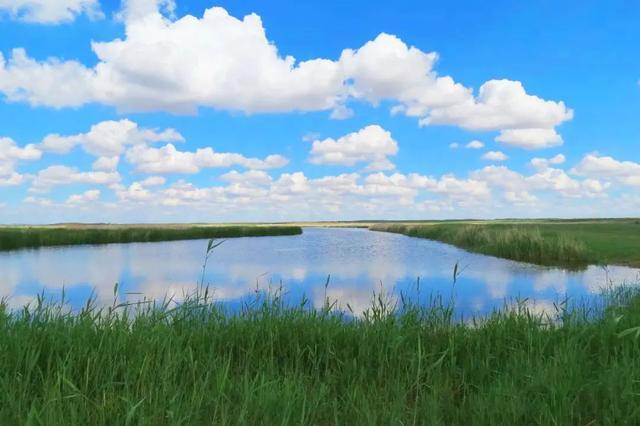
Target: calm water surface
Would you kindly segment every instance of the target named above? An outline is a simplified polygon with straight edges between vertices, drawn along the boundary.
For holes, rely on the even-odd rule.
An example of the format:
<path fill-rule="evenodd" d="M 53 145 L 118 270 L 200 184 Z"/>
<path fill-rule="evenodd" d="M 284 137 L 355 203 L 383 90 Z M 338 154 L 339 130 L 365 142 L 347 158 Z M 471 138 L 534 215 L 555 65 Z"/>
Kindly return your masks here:
<path fill-rule="evenodd" d="M 263 290 L 283 284 L 289 301 L 299 302 L 304 295 L 318 308 L 324 304 L 326 276 L 332 275 L 325 295 L 345 309 L 347 302 L 357 314 L 370 305 L 373 292 L 383 292 L 391 302 L 402 292 L 417 301 L 423 302 L 436 293 L 448 299 L 453 294 L 457 311 L 466 316 L 484 314 L 514 298 L 527 298 L 532 309 L 547 310 L 568 295 L 573 301 L 596 296 L 602 286 L 639 283 L 640 270 L 613 266 L 606 268 L 594 266 L 580 272 L 534 266 L 471 253 L 441 243 L 394 234 L 368 231 L 364 229 L 329 229 L 307 228 L 301 236 L 246 238 L 230 239 L 216 249 L 209 261 L 204 282 L 214 289 L 214 298 L 234 309 L 254 297 L 256 287 Z M 65 298 L 72 308 L 80 308 L 93 291 L 99 304 L 112 305 L 114 297 L 114 284 L 119 283 L 119 302 L 173 296 L 178 299 L 195 290 L 201 280 L 202 264 L 207 240 L 188 241 L 52 248 L 4 253 L 0 254 L 0 296 L 7 298 L 11 307 L 21 307 L 43 291 L 47 298 L 60 299 L 64 286 Z M 461 272 L 453 286 L 453 268 L 458 261 Z"/>

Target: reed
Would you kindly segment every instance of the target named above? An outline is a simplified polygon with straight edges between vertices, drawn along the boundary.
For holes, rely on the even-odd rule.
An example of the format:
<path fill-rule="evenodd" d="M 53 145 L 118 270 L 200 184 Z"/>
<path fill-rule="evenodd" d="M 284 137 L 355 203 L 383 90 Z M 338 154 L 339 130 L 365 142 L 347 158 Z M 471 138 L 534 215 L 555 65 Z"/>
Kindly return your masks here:
<path fill-rule="evenodd" d="M 0 251 L 14 250 L 24 248 L 33 248 L 49 246 L 144 242 L 152 242 L 197 239 L 246 237 L 268 236 L 295 235 L 302 233 L 302 228 L 294 226 L 185 226 L 122 226 L 58 227 L 0 227 Z"/>
<path fill-rule="evenodd" d="M 493 256 L 514 260 L 549 266 L 562 266 L 570 269 L 584 267 L 600 260 L 587 246 L 583 241 L 564 235 L 560 232 L 549 232 L 543 233 L 539 227 L 532 226 L 512 225 L 464 224 L 448 224 L 411 225 L 399 224 L 380 224 L 372 226 L 371 230 L 399 233 L 410 236 L 431 239 L 454 245 L 471 251 Z"/>
<path fill-rule="evenodd" d="M 174 307 L 169 304 L 117 305 L 100 311 L 89 303 L 81 312 L 71 313 L 40 298 L 36 305 L 11 313 L 4 303 L 0 307 L 0 424 L 26 424 L 154 424 L 444 424 L 636 424 L 640 416 L 640 343 L 634 329 L 640 324 L 640 298 L 637 290 L 627 289 L 608 293 L 597 308 L 585 306 L 570 309 L 561 304 L 551 315 L 533 314 L 523 302 L 514 309 L 502 309 L 481 321 L 455 322 L 451 308 L 434 298 L 429 306 L 402 305 L 391 309 L 380 297 L 364 317 L 351 318 L 325 304 L 325 309 L 310 309 L 306 300 L 293 307 L 283 304 L 281 296 L 258 297 L 233 315 L 201 293 Z"/>

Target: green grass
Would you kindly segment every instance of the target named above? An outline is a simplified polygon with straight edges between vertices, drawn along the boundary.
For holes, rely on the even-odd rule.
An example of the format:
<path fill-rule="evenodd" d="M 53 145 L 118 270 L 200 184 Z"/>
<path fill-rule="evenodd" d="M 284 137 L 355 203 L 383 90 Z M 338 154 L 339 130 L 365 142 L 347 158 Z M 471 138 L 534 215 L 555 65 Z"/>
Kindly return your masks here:
<path fill-rule="evenodd" d="M 197 296 L 175 309 L 160 304 L 135 313 L 127 306 L 100 312 L 90 307 L 72 315 L 60 307 L 42 303 L 15 314 L 0 306 L 0 425 L 42 424 L 141 425 L 255 424 L 366 425 L 568 424 L 611 425 L 637 424 L 640 412 L 640 342 L 634 332 L 640 321 L 640 298 L 637 291 L 627 289 L 609 293 L 607 307 L 590 313 L 586 309 L 560 310 L 556 318 L 535 315 L 523 309 L 500 311 L 470 327 L 453 320 L 451 309 L 435 301 L 428 307 L 403 306 L 394 312 L 383 303 L 376 304 L 362 319 L 350 320 L 338 313 L 304 307 L 286 308 L 277 297 L 259 301 L 233 315 Z"/>
<path fill-rule="evenodd" d="M 570 220 L 508 221 L 485 221 L 436 222 L 420 224 L 376 224 L 369 229 L 375 230 L 400 233 L 411 236 L 431 239 L 448 243 L 475 252 L 515 260 L 550 266 L 560 266 L 572 268 L 579 268 L 591 264 L 614 264 L 640 267 L 640 220 L 627 219 L 625 220 Z"/>
<path fill-rule="evenodd" d="M 302 228 L 294 226 L 168 226 L 81 226 L 73 227 L 69 226 L 53 227 L 0 227 L 0 251 L 14 250 L 24 248 L 33 248 L 47 246 L 143 242 L 152 242 L 197 239 L 290 235 L 302 234 Z"/>

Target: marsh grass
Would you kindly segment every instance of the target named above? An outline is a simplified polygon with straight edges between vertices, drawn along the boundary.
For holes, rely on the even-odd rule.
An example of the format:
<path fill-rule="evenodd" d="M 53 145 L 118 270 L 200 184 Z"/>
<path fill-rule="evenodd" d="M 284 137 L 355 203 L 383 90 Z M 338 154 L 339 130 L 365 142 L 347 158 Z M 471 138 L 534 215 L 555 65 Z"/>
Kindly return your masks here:
<path fill-rule="evenodd" d="M 152 242 L 197 239 L 292 235 L 302 234 L 302 229 L 297 226 L 237 226 L 191 226 L 169 227 L 122 226 L 71 227 L 0 227 L 0 251 L 49 246 L 142 242 Z"/>
<path fill-rule="evenodd" d="M 91 301 L 78 313 L 67 312 L 63 305 L 47 304 L 42 297 L 33 306 L 12 313 L 4 302 L 0 307 L 0 424 L 151 424 L 270 424 L 637 424 L 640 412 L 640 342 L 630 330 L 640 325 L 640 296 L 634 288 L 610 290 L 599 305 L 569 308 L 564 303 L 552 314 L 534 314 L 521 303 L 517 309 L 501 309 L 481 321 L 456 322 L 452 307 L 435 297 L 425 306 L 412 305 L 403 298 L 401 304 L 391 306 L 379 295 L 365 315 L 353 318 L 335 309 L 328 299 L 322 309 L 312 309 L 305 298 L 296 306 L 285 304 L 282 289 L 245 303 L 240 312 L 230 313 L 212 301 L 206 288 L 177 305 L 168 300 L 158 303 L 118 304 L 98 310 Z"/>
<path fill-rule="evenodd" d="M 598 258 L 587 246 L 584 242 L 566 235 L 560 232 L 549 232 L 543 233 L 539 227 L 518 225 L 452 224 L 411 225 L 399 224 L 379 224 L 371 227 L 372 230 L 399 233 L 410 236 L 431 239 L 454 245 L 475 252 L 518 261 L 550 266 L 562 266 L 567 268 L 576 269 L 599 262 Z"/>

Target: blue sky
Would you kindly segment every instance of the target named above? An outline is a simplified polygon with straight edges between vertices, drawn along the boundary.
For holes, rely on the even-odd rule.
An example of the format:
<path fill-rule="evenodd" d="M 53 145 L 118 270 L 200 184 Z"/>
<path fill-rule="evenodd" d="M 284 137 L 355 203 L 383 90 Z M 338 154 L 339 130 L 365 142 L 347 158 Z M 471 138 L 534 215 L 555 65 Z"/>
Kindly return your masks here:
<path fill-rule="evenodd" d="M 232 221 L 532 217 L 637 216 L 640 206 L 640 158 L 639 151 L 640 61 L 637 52 L 639 5 L 633 2 L 401 2 L 353 2 L 235 1 L 231 2 L 150 0 L 101 1 L 95 0 L 0 0 L 0 222 L 31 223 L 70 221 L 144 222 L 189 221 Z"/>

